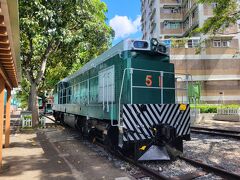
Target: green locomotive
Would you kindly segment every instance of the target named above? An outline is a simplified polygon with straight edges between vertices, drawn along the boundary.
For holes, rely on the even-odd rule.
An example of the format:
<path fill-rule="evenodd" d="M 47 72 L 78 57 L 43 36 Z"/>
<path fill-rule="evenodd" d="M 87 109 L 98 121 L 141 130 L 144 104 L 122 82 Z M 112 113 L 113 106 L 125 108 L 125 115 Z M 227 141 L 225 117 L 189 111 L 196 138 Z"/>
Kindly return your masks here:
<path fill-rule="evenodd" d="M 183 151 L 183 140 L 190 140 L 190 108 L 188 104 L 176 103 L 176 75 L 174 72 L 174 65 L 170 62 L 167 48 L 155 39 L 149 41 L 128 39 L 121 42 L 98 57 L 90 61 L 78 71 L 62 80 L 55 86 L 54 97 L 53 113 L 56 120 L 61 121 L 72 127 L 77 128 L 85 135 L 89 135 L 93 140 L 97 139 L 105 142 L 113 149 L 119 148 L 124 152 L 138 160 L 163 160 L 170 159 L 169 155 L 174 154 L 171 152 Z M 187 91 L 187 88 L 181 88 L 181 90 Z M 188 82 L 187 78 L 181 82 Z"/>

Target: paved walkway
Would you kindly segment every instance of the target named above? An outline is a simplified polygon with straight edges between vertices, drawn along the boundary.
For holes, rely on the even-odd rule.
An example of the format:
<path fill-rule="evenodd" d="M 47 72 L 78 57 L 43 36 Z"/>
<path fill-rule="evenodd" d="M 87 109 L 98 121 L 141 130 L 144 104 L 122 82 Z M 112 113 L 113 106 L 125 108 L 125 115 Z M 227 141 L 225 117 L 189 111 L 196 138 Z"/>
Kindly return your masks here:
<path fill-rule="evenodd" d="M 215 120 L 209 119 L 207 120 L 202 121 L 199 123 L 194 123 L 193 126 L 202 127 L 210 128 L 223 129 L 230 130 L 239 131 L 240 133 L 240 122 L 225 121 L 219 120 Z"/>
<path fill-rule="evenodd" d="M 126 180 L 132 179 L 125 172 L 114 166 L 104 157 L 99 157 L 98 154 L 91 153 L 92 151 L 78 140 L 74 138 L 76 135 L 70 133 L 63 129 L 44 129 L 40 130 L 36 133 L 28 134 L 16 134 L 11 136 L 11 144 L 9 149 L 3 149 L 3 165 L 10 165 L 10 169 L 4 173 L 0 174 L 0 180 L 14 180 L 39 179 L 43 180 L 48 179 L 64 179 L 68 180 L 75 179 L 85 180 L 106 179 L 122 179 Z"/>

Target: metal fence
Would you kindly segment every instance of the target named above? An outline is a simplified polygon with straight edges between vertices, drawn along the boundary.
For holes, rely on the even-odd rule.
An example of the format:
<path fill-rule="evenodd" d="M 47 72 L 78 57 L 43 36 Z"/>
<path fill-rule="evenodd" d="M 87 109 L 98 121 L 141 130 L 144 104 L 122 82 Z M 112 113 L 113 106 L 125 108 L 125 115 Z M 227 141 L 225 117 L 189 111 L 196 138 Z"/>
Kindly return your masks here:
<path fill-rule="evenodd" d="M 220 115 L 240 115 L 240 108 L 218 108 L 217 110 L 217 114 Z"/>

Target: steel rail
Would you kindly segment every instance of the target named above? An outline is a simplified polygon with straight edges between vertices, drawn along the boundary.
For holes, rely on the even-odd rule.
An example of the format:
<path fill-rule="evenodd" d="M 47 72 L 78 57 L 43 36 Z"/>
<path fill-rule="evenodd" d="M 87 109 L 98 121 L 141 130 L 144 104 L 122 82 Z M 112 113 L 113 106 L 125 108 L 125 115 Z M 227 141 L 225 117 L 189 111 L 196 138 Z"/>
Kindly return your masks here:
<path fill-rule="evenodd" d="M 95 144 L 105 149 L 110 153 L 115 156 L 137 167 L 143 171 L 145 175 L 150 177 L 155 180 L 190 180 L 204 175 L 204 173 L 202 172 L 196 172 L 184 174 L 178 176 L 174 176 L 172 177 L 166 176 L 154 170 L 149 168 L 134 160 L 123 155 L 118 151 L 114 151 L 110 149 L 106 146 L 103 144 L 96 141 L 95 140 Z M 54 119 L 49 117 L 44 114 L 40 114 L 40 115 L 45 117 L 49 119 L 59 125 L 63 125 L 62 126 L 64 125 L 58 122 Z M 134 178 L 134 175 L 133 176 Z"/>
<path fill-rule="evenodd" d="M 153 170 L 139 163 L 138 163 L 135 161 L 122 155 L 121 154 L 111 150 L 106 146 L 100 143 L 96 142 L 95 143 L 95 144 L 103 148 L 109 150 L 107 151 L 111 153 L 111 154 L 116 156 L 121 159 L 129 163 L 134 165 L 144 171 L 146 174 L 154 179 L 159 180 L 159 179 L 163 180 L 167 180 L 170 179 L 170 178 L 161 174 L 160 174 Z M 57 122 L 53 119 L 43 114 L 40 114 L 40 115 L 45 117 L 56 123 L 57 123 L 59 122 Z M 62 124 L 59 123 L 61 126 Z"/>
<path fill-rule="evenodd" d="M 191 132 L 194 133 L 207 134 L 213 136 L 221 136 L 230 138 L 239 139 L 240 139 L 240 132 L 236 131 L 224 130 L 215 129 L 201 128 L 191 127 Z"/>
<path fill-rule="evenodd" d="M 57 125 L 64 125 L 62 123 L 58 122 L 54 119 L 49 117 L 44 114 L 40 113 L 40 116 L 43 116 L 49 119 L 55 123 Z"/>
<path fill-rule="evenodd" d="M 197 167 L 200 167 L 209 172 L 212 172 L 225 178 L 235 180 L 235 179 L 238 180 L 240 179 L 240 175 L 230 172 L 227 171 L 221 168 L 215 167 L 201 162 L 197 160 L 192 159 L 187 157 L 180 156 L 179 158 Z"/>
<path fill-rule="evenodd" d="M 96 142 L 95 143 L 95 144 L 105 149 L 111 154 L 121 159 L 141 169 L 146 175 L 152 177 L 150 178 L 157 179 L 166 180 L 170 179 L 170 178 L 159 173 L 141 164 L 136 161 L 134 161 L 134 160 L 123 155 L 119 152 L 118 151 L 114 151 L 110 149 L 106 146 L 103 144 Z"/>
<path fill-rule="evenodd" d="M 150 177 L 155 180 L 191 180 L 198 177 L 205 175 L 205 173 L 201 171 L 192 172 L 190 173 L 182 174 L 178 176 L 172 176 L 172 177 L 164 175 L 142 164 L 132 159 L 121 154 L 121 152 L 114 151 L 110 149 L 106 146 L 105 145 L 98 142 L 96 142 L 94 143 L 101 147 L 107 150 L 108 152 L 122 160 L 131 164 L 139 168 L 145 175 Z"/>
<path fill-rule="evenodd" d="M 204 127 L 192 126 L 191 129 L 202 130 L 211 131 L 218 132 L 227 133 L 236 134 L 240 134 L 240 131 L 229 130 L 223 129 L 209 128 Z"/>

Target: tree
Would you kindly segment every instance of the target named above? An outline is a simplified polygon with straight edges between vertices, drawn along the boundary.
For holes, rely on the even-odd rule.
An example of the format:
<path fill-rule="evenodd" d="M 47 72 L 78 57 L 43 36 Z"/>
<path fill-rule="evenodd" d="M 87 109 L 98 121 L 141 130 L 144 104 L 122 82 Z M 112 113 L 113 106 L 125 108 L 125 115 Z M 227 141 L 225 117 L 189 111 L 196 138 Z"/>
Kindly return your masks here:
<path fill-rule="evenodd" d="M 30 0 L 19 0 L 20 20 L 21 52 L 21 59 L 23 71 L 23 74 L 30 83 L 29 108 L 32 112 L 33 126 L 37 126 L 38 120 L 37 93 L 40 86 L 44 84 L 46 72 L 51 74 L 52 68 L 59 68 L 60 71 L 62 66 L 67 71 L 71 70 L 72 66 L 77 63 L 82 64 L 86 63 L 90 58 L 95 56 L 106 50 L 110 44 L 112 36 L 112 29 L 105 24 L 105 13 L 107 10 L 106 4 L 98 0 Z"/>
<path fill-rule="evenodd" d="M 30 85 L 28 81 L 27 82 L 26 78 L 22 78 L 21 85 L 22 88 L 21 91 L 17 91 L 16 98 L 17 98 L 21 108 L 26 109 L 28 106 L 28 98 L 30 90 Z"/>
<path fill-rule="evenodd" d="M 240 12 L 238 8 L 239 4 L 238 6 L 237 0 L 198 0 L 198 3 L 202 3 L 209 4 L 213 3 L 215 4 L 215 8 L 213 10 L 213 16 L 208 18 L 204 23 L 203 26 L 197 29 L 197 32 L 202 32 L 200 33 L 215 35 L 215 34 L 223 32 L 225 29 L 232 25 L 236 24 L 237 20 L 239 20 L 240 18 Z"/>

